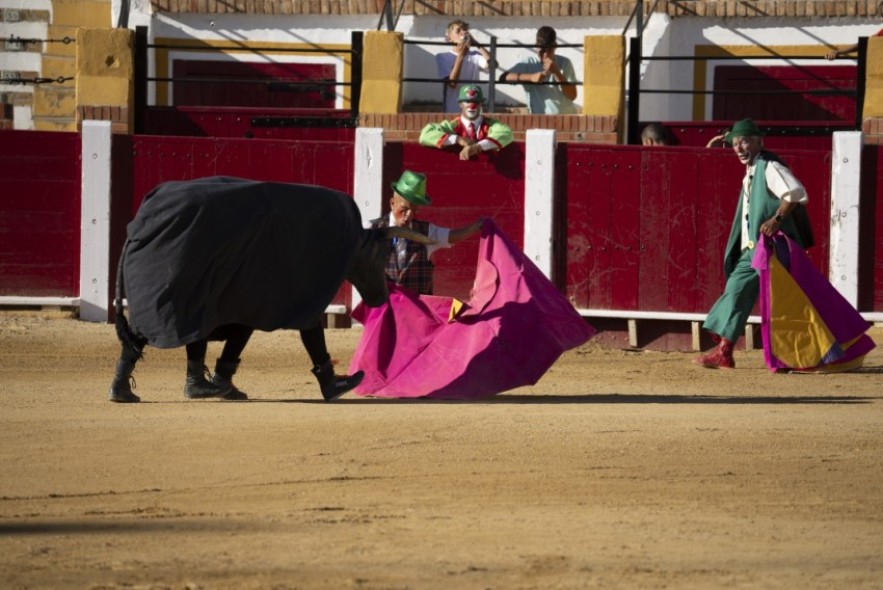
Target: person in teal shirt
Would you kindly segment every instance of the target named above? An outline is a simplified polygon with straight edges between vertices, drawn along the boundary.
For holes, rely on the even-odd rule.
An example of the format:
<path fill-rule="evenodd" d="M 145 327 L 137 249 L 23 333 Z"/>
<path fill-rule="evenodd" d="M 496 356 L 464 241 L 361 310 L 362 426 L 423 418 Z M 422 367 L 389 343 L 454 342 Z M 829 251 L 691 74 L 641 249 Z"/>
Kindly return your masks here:
<path fill-rule="evenodd" d="M 520 62 L 501 76 L 502 81 L 522 83 L 526 95 L 528 111 L 532 114 L 578 114 L 578 109 L 574 102 L 577 96 L 576 79 L 572 63 L 567 57 L 556 55 L 557 41 L 557 33 L 553 27 L 543 26 L 537 30 L 535 53 L 524 57 Z"/>
<path fill-rule="evenodd" d="M 807 202 L 806 190 L 781 160 L 774 154 L 763 149 L 763 133 L 752 119 L 744 119 L 735 123 L 725 138 L 745 168 L 745 172 L 733 222 L 724 257 L 724 269 L 727 279 L 724 292 L 712 307 L 703 326 L 718 344 L 715 348 L 694 359 L 694 363 L 709 368 L 734 369 L 733 344 L 744 331 L 750 313 L 760 294 L 759 275 L 751 264 L 760 235 L 772 236 L 781 230 L 803 247 L 812 246 L 812 238 L 804 206 Z"/>
<path fill-rule="evenodd" d="M 513 139 L 512 131 L 507 125 L 483 115 L 483 106 L 485 99 L 480 87 L 476 85 L 463 85 L 459 92 L 460 116 L 437 123 L 429 123 L 422 129 L 419 139 L 421 145 L 442 149 L 456 146 L 460 148 L 459 153 L 461 160 L 468 160 L 481 152 L 499 150 L 511 143 Z"/>

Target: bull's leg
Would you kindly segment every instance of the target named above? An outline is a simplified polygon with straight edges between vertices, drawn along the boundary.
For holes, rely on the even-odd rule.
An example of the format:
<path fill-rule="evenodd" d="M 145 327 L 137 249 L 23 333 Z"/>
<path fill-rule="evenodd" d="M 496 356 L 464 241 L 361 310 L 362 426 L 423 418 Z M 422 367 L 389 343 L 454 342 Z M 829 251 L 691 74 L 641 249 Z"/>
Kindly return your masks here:
<path fill-rule="evenodd" d="M 230 393 L 230 387 L 216 384 L 210 381 L 211 375 L 205 363 L 205 356 L 207 349 L 207 340 L 201 340 L 187 345 L 187 370 L 184 390 L 184 394 L 187 399 L 200 399 L 222 397 Z"/>
<path fill-rule="evenodd" d="M 225 344 L 221 356 L 216 362 L 212 382 L 216 385 L 230 388 L 230 392 L 223 396 L 223 399 L 230 401 L 243 401 L 248 399 L 247 394 L 239 389 L 233 384 L 232 379 L 238 368 L 241 354 L 250 339 L 253 329 L 242 325 L 230 325 L 224 327 Z"/>
<path fill-rule="evenodd" d="M 228 387 L 230 391 L 222 397 L 229 401 L 244 401 L 248 399 L 247 394 L 239 389 L 233 384 L 232 379 L 238 368 L 240 362 L 239 359 L 227 362 L 217 359 L 215 366 L 215 370 L 212 379 L 212 383 L 220 387 Z"/>
<path fill-rule="evenodd" d="M 319 382 L 324 401 L 334 401 L 357 386 L 362 380 L 365 372 L 359 371 L 351 376 L 336 376 L 331 358 L 327 351 L 324 335 L 324 329 L 320 323 L 311 328 L 300 330 L 301 339 L 314 365 L 312 372 Z"/>
<path fill-rule="evenodd" d="M 351 376 L 336 376 L 334 370 L 333 364 L 330 358 L 322 365 L 313 367 L 312 372 L 316 377 L 319 382 L 321 391 L 325 401 L 333 401 L 343 396 L 344 394 L 358 386 L 364 376 L 364 371 L 359 371 Z"/>
<path fill-rule="evenodd" d="M 136 363 L 139 357 L 138 353 L 123 345 L 121 354 L 116 367 L 116 371 L 110 388 L 108 397 L 111 402 L 124 403 L 133 403 L 140 402 L 140 398 L 132 392 L 135 383 L 132 374 Z"/>

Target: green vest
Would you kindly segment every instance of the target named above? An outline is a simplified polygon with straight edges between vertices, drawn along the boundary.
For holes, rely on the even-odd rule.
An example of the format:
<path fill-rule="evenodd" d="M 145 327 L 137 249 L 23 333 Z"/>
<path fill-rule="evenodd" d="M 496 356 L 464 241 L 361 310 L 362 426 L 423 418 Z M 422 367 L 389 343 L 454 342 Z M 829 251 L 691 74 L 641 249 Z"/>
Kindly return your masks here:
<path fill-rule="evenodd" d="M 775 159 L 769 152 L 761 152 L 757 157 L 755 169 L 750 184 L 750 191 L 748 217 L 748 238 L 757 244 L 760 226 L 767 220 L 774 216 L 780 204 L 780 199 L 770 192 L 766 184 L 765 174 L 768 161 Z M 729 276 L 732 271 L 742 252 L 741 243 L 743 208 L 743 195 L 741 190 L 731 231 L 725 251 L 724 264 L 725 275 Z M 780 230 L 805 248 L 811 245 L 802 232 L 798 230 L 795 220 L 799 215 L 805 217 L 805 207 L 799 206 L 781 222 Z M 797 214 L 798 209 L 802 210 Z"/>

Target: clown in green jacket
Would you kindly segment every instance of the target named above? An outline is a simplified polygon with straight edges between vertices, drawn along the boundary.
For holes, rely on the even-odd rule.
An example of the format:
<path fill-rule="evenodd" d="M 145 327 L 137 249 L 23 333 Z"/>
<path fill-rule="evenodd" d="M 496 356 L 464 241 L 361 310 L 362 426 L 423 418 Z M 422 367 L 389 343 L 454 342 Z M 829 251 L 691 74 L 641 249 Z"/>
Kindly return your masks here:
<path fill-rule="evenodd" d="M 459 93 L 460 116 L 449 120 L 428 124 L 422 129 L 419 141 L 422 145 L 442 149 L 452 146 L 460 146 L 460 160 L 467 160 L 483 151 L 499 150 L 512 142 L 513 137 L 511 129 L 503 123 L 483 116 L 481 107 L 485 101 L 481 89 L 476 85 L 464 85 Z"/>

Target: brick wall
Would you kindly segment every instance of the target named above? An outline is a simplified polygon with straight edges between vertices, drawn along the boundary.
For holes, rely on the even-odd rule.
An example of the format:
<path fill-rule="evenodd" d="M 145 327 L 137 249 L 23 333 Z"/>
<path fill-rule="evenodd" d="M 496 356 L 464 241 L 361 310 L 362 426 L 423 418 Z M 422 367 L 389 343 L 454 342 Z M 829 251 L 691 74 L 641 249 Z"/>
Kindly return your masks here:
<path fill-rule="evenodd" d="M 864 135 L 864 144 L 883 145 L 883 117 L 870 117 L 863 120 L 862 131 Z"/>
<path fill-rule="evenodd" d="M 113 106 L 77 105 L 77 129 L 81 131 L 83 120 L 93 120 L 110 121 L 112 133 L 125 134 L 130 134 L 129 121 L 129 112 L 127 107 Z"/>
<path fill-rule="evenodd" d="M 644 0 L 644 11 L 664 12 L 673 17 L 707 16 L 712 17 L 755 17 L 778 16 L 801 17 L 858 17 L 881 14 L 878 0 Z M 634 0 L 516 0 L 501 2 L 489 2 L 481 0 L 406 0 L 401 14 L 419 15 L 531 17 L 627 16 L 635 9 Z M 158 12 L 220 14 L 225 13 L 274 14 L 286 15 L 299 14 L 338 15 L 380 14 L 385 4 L 382 0 L 214 0 L 151 0 L 152 7 Z"/>
<path fill-rule="evenodd" d="M 515 141 L 524 141 L 526 130 L 531 129 L 556 129 L 556 140 L 563 142 L 577 142 L 603 144 L 618 144 L 618 120 L 611 116 L 560 115 L 538 115 L 504 114 L 490 114 L 493 119 L 501 121 L 512 129 Z M 421 129 L 427 124 L 440 121 L 447 117 L 452 118 L 456 115 L 441 113 L 416 113 L 382 114 L 364 113 L 360 115 L 359 127 L 384 128 L 384 138 L 396 141 L 418 141 Z"/>

